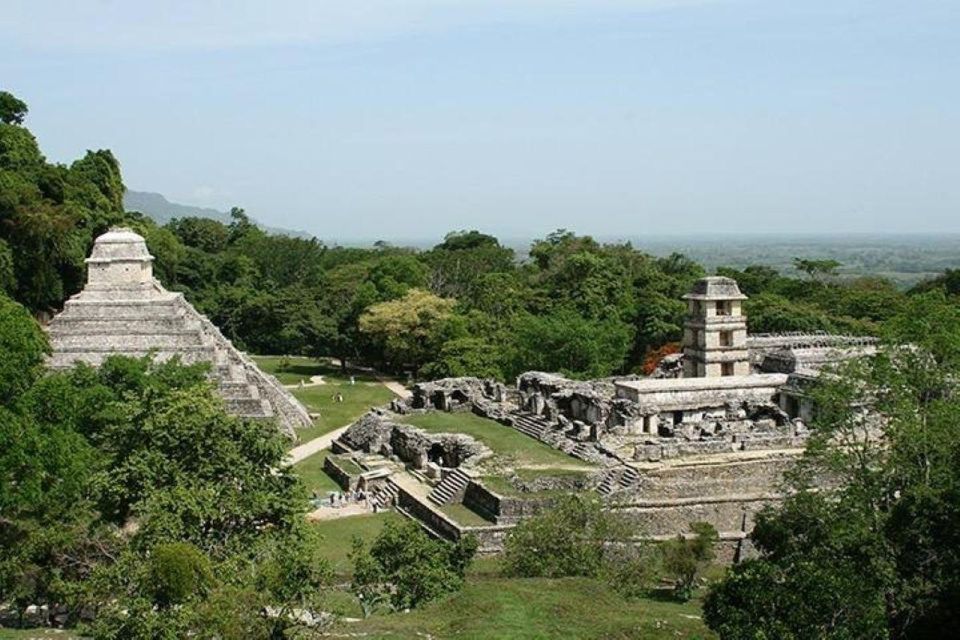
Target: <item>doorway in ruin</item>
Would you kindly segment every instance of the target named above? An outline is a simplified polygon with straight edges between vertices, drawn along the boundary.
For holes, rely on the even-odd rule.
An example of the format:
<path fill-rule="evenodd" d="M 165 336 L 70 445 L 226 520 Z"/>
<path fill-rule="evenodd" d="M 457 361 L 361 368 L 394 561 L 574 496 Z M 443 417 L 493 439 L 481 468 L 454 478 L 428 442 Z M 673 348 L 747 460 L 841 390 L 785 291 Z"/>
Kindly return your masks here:
<path fill-rule="evenodd" d="M 428 461 L 437 464 L 442 467 L 445 466 L 449 466 L 449 462 L 446 458 L 444 450 L 441 444 L 435 443 L 430 448 L 427 453 Z"/>

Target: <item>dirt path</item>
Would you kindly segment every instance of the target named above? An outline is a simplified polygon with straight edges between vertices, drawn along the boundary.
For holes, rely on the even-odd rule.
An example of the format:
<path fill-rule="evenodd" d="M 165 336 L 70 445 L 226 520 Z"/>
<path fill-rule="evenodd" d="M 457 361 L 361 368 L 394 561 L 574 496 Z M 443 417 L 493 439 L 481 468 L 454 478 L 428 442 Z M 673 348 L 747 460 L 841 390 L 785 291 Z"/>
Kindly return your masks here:
<path fill-rule="evenodd" d="M 333 441 L 340 437 L 347 429 L 351 425 L 345 425 L 309 441 L 294 448 L 288 452 L 287 461 L 288 465 L 295 464 L 321 451 L 330 447 Z"/>
<path fill-rule="evenodd" d="M 366 501 L 361 502 L 355 502 L 339 507 L 322 506 L 307 514 L 306 518 L 310 521 L 318 521 L 335 519 L 372 513 L 372 509 Z"/>
<path fill-rule="evenodd" d="M 309 378 L 309 382 L 304 382 L 293 384 L 288 384 L 282 385 L 288 389 L 293 389 L 318 386 L 327 384 L 323 375 L 314 375 Z"/>
<path fill-rule="evenodd" d="M 412 393 L 408 389 L 398 382 L 378 377 L 378 380 L 394 394 L 403 399 L 408 399 L 412 397 Z"/>
<path fill-rule="evenodd" d="M 352 423 L 350 423 L 291 449 L 288 454 L 287 461 L 288 465 L 295 464 L 331 446 L 332 442 L 340 437 Z M 398 383 L 377 376 L 381 383 L 397 396 L 406 399 L 412 395 L 407 389 Z M 322 376 L 314 376 L 314 378 L 322 378 Z M 325 384 L 322 381 L 316 384 Z"/>

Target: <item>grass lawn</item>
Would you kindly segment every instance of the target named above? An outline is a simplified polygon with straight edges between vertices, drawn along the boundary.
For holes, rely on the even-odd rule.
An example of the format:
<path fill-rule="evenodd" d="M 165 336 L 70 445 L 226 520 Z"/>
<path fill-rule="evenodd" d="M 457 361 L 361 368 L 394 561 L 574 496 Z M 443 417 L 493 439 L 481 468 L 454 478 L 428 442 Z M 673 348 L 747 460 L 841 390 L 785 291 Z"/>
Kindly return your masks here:
<path fill-rule="evenodd" d="M 317 453 L 294 465 L 293 469 L 300 477 L 306 487 L 311 494 L 315 492 L 322 497 L 326 496 L 327 492 L 341 490 L 341 487 L 322 469 L 326 458 L 330 453 L 329 448 Z"/>
<path fill-rule="evenodd" d="M 266 372 L 277 377 L 284 384 L 298 384 L 301 380 L 308 384 L 310 376 L 323 375 L 326 384 L 289 389 L 309 411 L 321 415 L 313 421 L 314 427 L 297 430 L 299 442 L 303 443 L 353 422 L 371 408 L 389 403 L 395 396 L 370 372 L 354 371 L 344 374 L 341 369 L 326 362 L 303 357 L 263 356 L 252 356 L 256 363 Z M 338 392 L 343 396 L 343 402 L 338 403 L 333 400 Z M 280 371 L 281 361 L 285 358 L 290 363 Z M 350 375 L 354 376 L 355 384 L 350 384 Z"/>
<path fill-rule="evenodd" d="M 553 489 L 534 491 L 521 491 L 512 485 L 507 477 L 492 475 L 488 475 L 480 478 L 481 482 L 490 490 L 501 495 L 509 496 L 542 497 L 549 497 L 576 493 L 575 489 Z M 586 478 L 590 470 L 560 469 L 521 469 L 515 471 L 516 475 L 523 481 L 531 481 L 545 476 L 561 478 Z"/>
<path fill-rule="evenodd" d="M 297 384 L 301 381 L 308 383 L 311 377 L 317 375 L 325 375 L 334 368 L 328 363 L 315 360 L 310 358 L 297 356 L 250 356 L 262 370 L 274 376 L 283 384 Z M 287 367 L 280 367 L 284 359 L 289 363 Z"/>
<path fill-rule="evenodd" d="M 401 521 L 404 517 L 390 510 L 376 514 L 370 514 L 353 516 L 310 523 L 311 527 L 322 535 L 322 539 L 319 544 L 320 555 L 328 560 L 337 574 L 342 575 L 348 575 L 351 569 L 348 554 L 352 546 L 352 540 L 355 535 L 369 541 L 379 533 L 386 523 L 392 520 Z"/>
<path fill-rule="evenodd" d="M 358 623 L 339 623 L 337 631 L 362 634 L 371 639 L 393 639 L 429 636 L 440 638 L 469 638 L 478 640 L 507 638 L 525 640 L 549 638 L 579 639 L 701 639 L 714 638 L 699 619 L 701 614 L 698 602 L 680 603 L 646 599 L 628 602 L 598 581 L 587 579 L 511 579 L 470 575 L 463 591 L 450 597 L 427 605 L 408 614 L 379 615 Z"/>
<path fill-rule="evenodd" d="M 380 383 L 363 383 L 358 381 L 356 385 L 350 385 L 348 380 L 337 378 L 330 378 L 327 384 L 299 389 L 292 389 L 293 395 L 299 399 L 311 413 L 320 413 L 319 417 L 315 419 L 313 427 L 296 430 L 300 441 L 305 442 L 353 422 L 373 407 L 388 404 L 395 396 Z M 339 392 L 343 397 L 343 402 L 335 402 L 333 398 Z"/>
<path fill-rule="evenodd" d="M 432 412 L 406 416 L 403 421 L 430 432 L 462 433 L 473 437 L 487 445 L 500 461 L 508 461 L 519 467 L 527 465 L 548 466 L 554 465 L 567 466 L 576 465 L 590 470 L 590 465 L 523 434 L 512 428 L 471 413 L 460 412 L 454 413 Z"/>

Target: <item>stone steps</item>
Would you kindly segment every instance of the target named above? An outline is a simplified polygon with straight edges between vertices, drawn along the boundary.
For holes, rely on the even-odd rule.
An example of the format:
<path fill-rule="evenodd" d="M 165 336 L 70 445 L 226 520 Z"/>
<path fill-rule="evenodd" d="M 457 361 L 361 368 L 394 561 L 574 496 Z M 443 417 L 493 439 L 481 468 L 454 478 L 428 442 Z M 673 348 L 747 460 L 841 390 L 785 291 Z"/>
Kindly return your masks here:
<path fill-rule="evenodd" d="M 122 355 L 135 358 L 141 358 L 149 355 L 157 361 L 166 361 L 178 355 L 184 364 L 210 361 L 212 356 L 210 347 L 202 345 L 194 345 L 171 349 L 126 349 L 119 351 L 111 346 L 63 347 L 57 347 L 48 361 L 48 367 L 55 369 L 70 368 L 78 361 L 94 366 L 100 366 L 105 359 L 112 355 Z"/>
<path fill-rule="evenodd" d="M 544 420 L 531 414 L 515 414 L 513 418 L 513 427 L 519 431 L 535 439 L 540 440 L 545 432 L 550 428 L 550 425 Z"/>
<path fill-rule="evenodd" d="M 610 495 L 616 491 L 629 489 L 639 483 L 640 476 L 636 469 L 629 467 L 618 467 L 610 469 L 606 472 L 597 490 L 601 495 L 606 496 Z"/>
<path fill-rule="evenodd" d="M 431 490 L 427 497 L 430 501 L 439 506 L 451 503 L 464 490 L 471 479 L 469 475 L 456 467 L 448 472 L 441 482 Z"/>
<path fill-rule="evenodd" d="M 75 319 L 112 319 L 123 318 L 140 319 L 177 318 L 184 316 L 182 307 L 174 300 L 162 300 L 149 299 L 145 300 L 126 300 L 122 301 L 100 300 L 68 300 L 64 307 L 64 313 L 69 312 L 69 316 Z M 53 322 L 63 321 L 59 315 Z"/>
<path fill-rule="evenodd" d="M 125 333 L 140 334 L 167 333 L 181 331 L 199 332 L 200 324 L 177 316 L 148 317 L 132 315 L 113 315 L 105 318 L 73 317 L 59 317 L 51 323 L 49 330 L 52 335 L 66 335 L 78 333 L 101 334 L 114 334 Z"/>
<path fill-rule="evenodd" d="M 259 398 L 225 398 L 224 401 L 228 412 L 241 417 L 250 418 L 263 418 L 272 417 L 274 413 L 270 404 Z"/>
<path fill-rule="evenodd" d="M 399 494 L 399 489 L 390 481 L 388 480 L 379 484 L 371 493 L 369 498 L 371 507 L 376 506 L 377 509 L 388 509 L 393 507 Z"/>
<path fill-rule="evenodd" d="M 70 332 L 63 332 L 53 329 L 50 334 L 57 346 L 57 350 L 86 349 L 97 350 L 105 348 L 118 353 L 125 353 L 129 351 L 147 351 L 153 349 L 177 349 L 196 346 L 207 346 L 200 332 L 187 330 L 159 332 L 126 332 L 120 333 L 107 331 L 74 333 Z"/>

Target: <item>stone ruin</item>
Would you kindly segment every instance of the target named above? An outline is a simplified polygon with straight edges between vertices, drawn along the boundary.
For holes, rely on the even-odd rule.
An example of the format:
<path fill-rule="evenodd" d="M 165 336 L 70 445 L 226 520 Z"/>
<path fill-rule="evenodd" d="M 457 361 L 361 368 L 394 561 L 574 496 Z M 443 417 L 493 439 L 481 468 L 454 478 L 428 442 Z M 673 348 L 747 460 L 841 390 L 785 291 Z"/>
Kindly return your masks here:
<path fill-rule="evenodd" d="M 176 357 L 186 364 L 201 362 L 210 363 L 211 376 L 230 413 L 251 419 L 274 419 L 288 436 L 294 437 L 294 428 L 311 426 L 312 421 L 306 409 L 273 377 L 261 371 L 253 361 L 235 348 L 207 318 L 196 311 L 180 293 L 167 291 L 153 276 L 151 257 L 143 237 L 126 228 L 114 228 L 97 238 L 87 263 L 87 282 L 83 290 L 66 301 L 64 310 L 53 318 L 48 328 L 52 352 L 47 364 L 54 369 L 67 368 L 78 362 L 99 366 L 109 355 L 150 356 L 161 362 Z"/>
<path fill-rule="evenodd" d="M 355 451 L 361 451 L 399 460 L 417 469 L 425 469 L 431 466 L 450 468 L 470 468 L 492 455 L 491 450 L 470 436 L 454 433 L 429 433 L 412 425 L 396 422 L 383 410 L 373 410 L 360 418 L 339 438 L 339 442 Z"/>
<path fill-rule="evenodd" d="M 609 505 L 634 519 L 645 537 L 672 537 L 697 521 L 711 522 L 720 531 L 728 559 L 738 557 L 749 549 L 745 542 L 757 510 L 782 498 L 782 477 L 802 453 L 809 435 L 807 426 L 813 411 L 808 386 L 833 364 L 875 353 L 875 339 L 821 334 L 748 335 L 741 303 L 745 299 L 732 279 L 712 277 L 698 282 L 689 296 L 682 353 L 666 357 L 651 377 L 627 376 L 588 381 L 573 380 L 548 372 L 527 372 L 518 377 L 515 390 L 491 380 L 452 378 L 416 385 L 412 401 L 393 403 L 400 413 L 430 410 L 471 411 L 498 421 L 573 456 L 600 465 L 596 474 L 586 484 L 600 492 Z"/>

